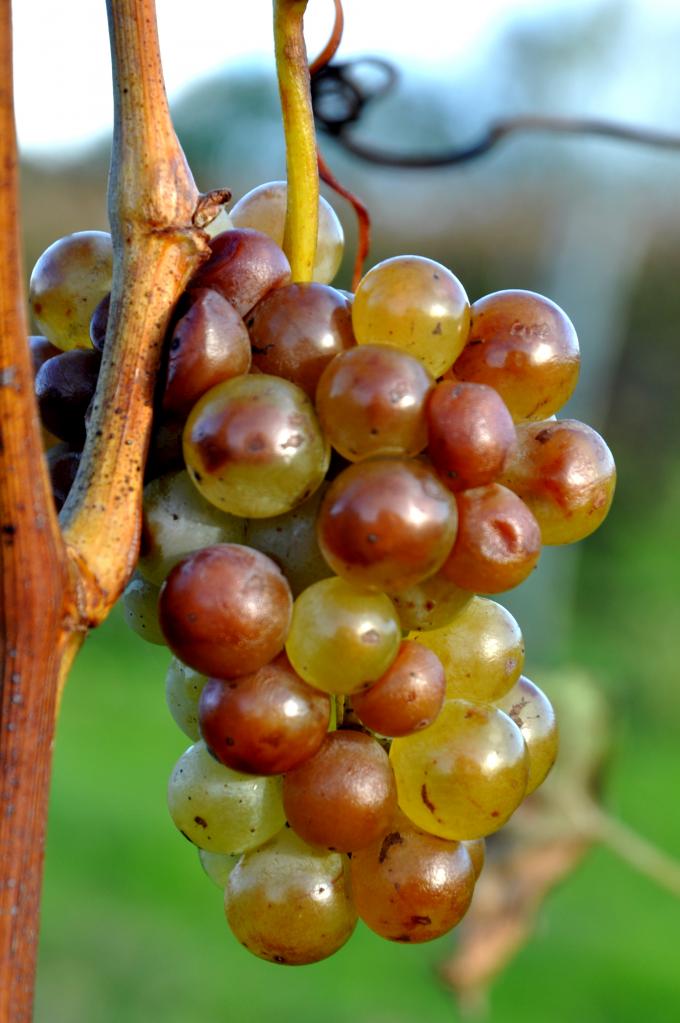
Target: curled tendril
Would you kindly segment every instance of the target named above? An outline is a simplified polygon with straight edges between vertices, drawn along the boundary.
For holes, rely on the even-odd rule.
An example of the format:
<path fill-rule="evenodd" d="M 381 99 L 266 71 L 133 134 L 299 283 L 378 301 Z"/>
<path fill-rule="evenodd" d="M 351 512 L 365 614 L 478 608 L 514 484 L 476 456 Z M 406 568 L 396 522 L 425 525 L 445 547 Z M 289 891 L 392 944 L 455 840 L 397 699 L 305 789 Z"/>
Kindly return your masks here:
<path fill-rule="evenodd" d="M 320 178 L 332 189 L 352 205 L 357 221 L 357 242 L 352 281 L 352 291 L 356 289 L 363 275 L 363 267 L 370 245 L 370 234 L 371 224 L 368 209 L 361 199 L 339 182 L 319 151 L 317 145 L 317 161 Z M 317 123 L 320 123 L 316 107 L 323 106 L 324 82 L 336 77 L 337 69 L 345 65 L 335 65 L 331 70 L 330 63 L 340 46 L 344 25 L 344 15 L 341 0 L 334 0 L 335 15 L 333 28 L 328 42 L 321 53 L 310 65 L 310 86 L 312 106 Z M 348 83 L 347 100 L 354 105 L 364 95 L 350 79 Z M 329 111 L 330 119 L 328 125 L 332 124 L 333 113 Z M 332 101 L 333 91 L 327 92 Z M 329 126 L 325 128 L 329 132 L 333 130 Z"/>
<path fill-rule="evenodd" d="M 533 115 L 523 115 L 498 119 L 490 123 L 481 137 L 469 146 L 457 147 L 433 154 L 394 154 L 355 139 L 350 129 L 361 120 L 368 104 L 386 95 L 398 82 L 398 73 L 393 64 L 379 57 L 369 56 L 349 61 L 331 63 L 340 45 L 344 24 L 342 0 L 334 0 L 335 20 L 329 41 L 310 67 L 311 102 L 316 124 L 323 132 L 332 137 L 347 151 L 367 162 L 382 166 L 404 169 L 415 169 L 448 167 L 481 157 L 509 135 L 519 131 L 533 131 L 602 137 L 672 150 L 680 149 L 680 136 L 646 127 L 622 124 L 602 119 Z M 320 177 L 333 189 L 352 204 L 358 221 L 358 240 L 353 281 L 354 290 L 362 275 L 363 263 L 369 249 L 370 219 L 366 206 L 337 180 L 317 148 Z M 366 69 L 374 73 L 367 78 Z"/>
<path fill-rule="evenodd" d="M 387 61 L 376 57 L 364 57 L 357 60 L 326 65 L 314 74 L 311 81 L 312 104 L 317 125 L 327 133 L 336 136 L 341 135 L 349 125 L 359 121 L 367 104 L 379 98 L 391 90 L 397 81 L 397 70 Z M 377 69 L 381 75 L 376 82 L 367 83 L 361 72 L 362 68 Z"/>
<path fill-rule="evenodd" d="M 336 139 L 348 152 L 374 164 L 403 169 L 415 169 L 445 167 L 467 162 L 486 154 L 499 142 L 510 134 L 520 131 L 529 131 L 596 136 L 672 150 L 680 149 L 680 135 L 641 126 L 621 124 L 604 119 L 537 115 L 522 115 L 498 119 L 490 123 L 482 136 L 470 146 L 456 147 L 433 154 L 399 154 L 379 149 L 355 139 L 349 129 L 360 121 L 368 104 L 388 93 L 398 81 L 397 71 L 389 62 L 377 57 L 363 57 L 352 61 L 325 65 L 312 77 L 311 88 L 314 117 L 319 128 Z M 366 68 L 378 68 L 383 78 L 371 83 L 364 81 Z"/>

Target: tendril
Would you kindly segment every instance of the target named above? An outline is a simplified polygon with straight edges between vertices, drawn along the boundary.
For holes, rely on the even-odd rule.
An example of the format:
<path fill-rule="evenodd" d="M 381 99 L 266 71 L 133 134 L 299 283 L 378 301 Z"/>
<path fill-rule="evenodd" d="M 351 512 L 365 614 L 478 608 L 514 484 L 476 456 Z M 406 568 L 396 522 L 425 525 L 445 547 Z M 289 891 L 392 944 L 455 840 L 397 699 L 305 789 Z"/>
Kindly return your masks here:
<path fill-rule="evenodd" d="M 397 70 L 387 61 L 374 57 L 363 57 L 352 61 L 325 66 L 314 75 L 311 86 L 314 115 L 319 128 L 336 139 L 345 150 L 369 163 L 403 169 L 416 169 L 446 167 L 470 161 L 486 154 L 503 139 L 516 132 L 528 131 L 595 136 L 671 150 L 680 149 L 680 135 L 644 126 L 624 124 L 605 119 L 551 115 L 518 115 L 492 121 L 478 140 L 467 146 L 457 146 L 438 153 L 393 153 L 362 142 L 353 137 L 349 129 L 360 121 L 367 105 L 389 92 L 399 80 Z M 361 67 L 377 67 L 383 74 L 382 80 L 372 84 L 362 81 Z"/>
<path fill-rule="evenodd" d="M 356 289 L 363 275 L 363 267 L 370 245 L 370 215 L 368 209 L 359 197 L 343 185 L 335 176 L 317 147 L 317 159 L 319 174 L 322 180 L 339 195 L 350 203 L 353 208 L 357 221 L 357 242 L 352 281 L 352 291 Z M 317 108 L 323 105 L 324 82 L 335 77 L 336 68 L 345 65 L 338 65 L 331 69 L 328 65 L 337 52 L 341 42 L 344 26 L 344 14 L 341 0 L 334 0 L 335 17 L 330 37 L 324 49 L 310 65 L 310 86 L 312 106 L 317 122 L 328 131 L 332 130 L 318 117 Z M 348 101 L 356 106 L 358 97 L 359 103 L 362 95 L 358 85 L 350 81 L 347 96 Z"/>

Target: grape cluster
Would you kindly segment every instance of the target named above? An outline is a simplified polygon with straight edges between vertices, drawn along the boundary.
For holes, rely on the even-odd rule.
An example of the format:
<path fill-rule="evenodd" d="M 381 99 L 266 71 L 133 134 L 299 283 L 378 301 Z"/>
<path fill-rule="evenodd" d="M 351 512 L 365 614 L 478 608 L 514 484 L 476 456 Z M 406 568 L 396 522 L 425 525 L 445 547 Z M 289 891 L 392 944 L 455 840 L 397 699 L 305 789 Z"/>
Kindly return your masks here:
<path fill-rule="evenodd" d="M 616 469 L 604 440 L 584 423 L 554 417 L 576 386 L 580 357 L 575 330 L 567 317 L 551 300 L 527 291 L 499 291 L 471 305 L 454 273 L 431 259 L 408 255 L 385 260 L 367 272 L 353 295 L 330 286 L 342 253 L 342 231 L 330 207 L 322 201 L 315 281 L 295 284 L 282 248 L 286 184 L 272 182 L 241 198 L 179 304 L 168 336 L 145 488 L 142 550 L 124 601 L 128 622 L 145 639 L 171 648 L 165 691 L 170 712 L 193 743 L 172 770 L 167 798 L 176 827 L 198 847 L 203 868 L 225 893 L 226 919 L 240 943 L 263 959 L 288 964 L 312 963 L 333 953 L 349 938 L 359 916 L 377 934 L 400 943 L 432 940 L 454 927 L 467 911 L 484 858 L 484 838 L 499 829 L 549 772 L 558 748 L 555 717 L 547 696 L 523 674 L 524 644 L 516 619 L 491 597 L 518 585 L 535 569 L 543 544 L 567 544 L 588 535 L 603 521 L 612 499 Z M 32 339 L 42 424 L 60 441 L 48 450 L 57 503 L 63 501 L 78 460 L 106 333 L 111 265 L 109 237 L 86 231 L 56 243 L 39 259 L 30 284 L 33 313 L 45 337 Z"/>

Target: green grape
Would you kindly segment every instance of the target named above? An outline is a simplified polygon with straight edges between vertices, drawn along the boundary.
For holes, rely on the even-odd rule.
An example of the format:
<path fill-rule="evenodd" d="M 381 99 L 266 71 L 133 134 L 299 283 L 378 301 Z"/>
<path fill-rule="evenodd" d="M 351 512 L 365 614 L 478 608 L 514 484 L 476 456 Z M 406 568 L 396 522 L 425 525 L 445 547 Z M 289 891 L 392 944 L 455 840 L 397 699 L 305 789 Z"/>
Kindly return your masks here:
<path fill-rule="evenodd" d="M 207 677 L 200 674 L 173 656 L 166 675 L 166 700 L 168 708 L 174 720 L 180 729 L 192 740 L 198 740 L 200 736 L 198 717 L 198 705 L 202 691 L 207 681 Z"/>
<path fill-rule="evenodd" d="M 233 227 L 255 229 L 269 236 L 279 246 L 283 247 L 287 196 L 287 182 L 275 181 L 260 185 L 243 196 L 231 209 L 230 216 Z M 324 284 L 330 283 L 339 269 L 344 249 L 344 233 L 338 218 L 330 204 L 320 195 L 319 200 L 319 218 L 316 253 L 312 281 Z"/>
<path fill-rule="evenodd" d="M 449 369 L 465 345 L 470 326 L 470 308 L 467 296 L 460 282 L 447 268 L 432 260 L 420 256 L 404 255 L 385 260 L 374 267 L 364 276 L 356 291 L 352 315 L 355 336 L 359 344 L 388 344 L 401 349 L 420 360 L 436 379 Z"/>
<path fill-rule="evenodd" d="M 441 571 L 419 583 L 395 593 L 390 591 L 389 594 L 397 610 L 404 631 L 414 630 L 419 632 L 440 629 L 450 624 L 469 603 L 474 594 L 460 588 L 442 575 Z"/>
<path fill-rule="evenodd" d="M 228 514 L 217 509 L 198 492 L 185 470 L 168 474 L 150 482 L 144 489 L 142 550 L 137 569 L 146 579 L 160 586 L 174 566 L 187 555 L 201 548 L 220 543 L 244 543 L 245 525 L 243 519 Z"/>
<path fill-rule="evenodd" d="M 390 757 L 395 774 L 400 808 L 419 827 L 442 838 L 465 840 L 483 837 L 496 831 L 506 822 L 519 805 L 525 793 L 528 775 L 528 757 L 521 731 L 511 719 L 496 707 L 471 703 L 466 700 L 455 699 L 446 701 L 439 715 L 430 727 L 392 742 Z"/>
<path fill-rule="evenodd" d="M 188 419 L 183 436 L 184 456 L 191 478 L 206 499 L 226 512 L 249 518 L 265 518 L 285 513 L 303 501 L 316 490 L 324 478 L 330 459 L 330 447 L 322 432 L 311 402 L 303 390 L 290 382 L 270 375 L 258 374 L 234 378 L 212 388 L 195 405 Z"/>
<path fill-rule="evenodd" d="M 278 564 L 289 582 L 293 595 L 297 596 L 302 590 L 321 579 L 330 577 L 332 573 L 319 548 L 316 530 L 316 524 L 319 505 L 327 488 L 323 485 L 308 499 L 285 514 L 270 518 L 250 519 L 245 524 L 245 543 L 269 556 Z"/>
<path fill-rule="evenodd" d="M 292 620 L 286 644 L 286 651 L 293 667 L 304 680 L 325 692 L 343 694 L 358 692 L 383 675 L 398 653 L 401 635 L 399 621 L 393 605 L 386 595 L 360 589 L 334 576 L 318 582 L 303 591 L 294 603 Z"/>
<path fill-rule="evenodd" d="M 159 623 L 158 608 L 159 587 L 143 578 L 139 574 L 135 574 L 123 593 L 123 604 L 125 620 L 131 629 L 148 642 L 157 645 L 167 645 Z"/>
<path fill-rule="evenodd" d="M 410 637 L 432 650 L 441 660 L 447 677 L 447 696 L 482 702 L 498 700 L 511 688 L 521 673 L 524 661 L 524 645 L 521 631 L 513 616 L 501 605 L 491 600 L 474 596 L 448 626 L 430 631 L 412 633 Z"/>
<path fill-rule="evenodd" d="M 200 741 L 189 748 L 178 761 L 171 775 L 168 790 L 168 803 L 171 816 L 175 824 L 184 836 L 200 848 L 213 852 L 235 854 L 254 848 L 269 840 L 283 825 L 285 820 L 281 794 L 281 780 L 278 776 L 260 777 L 238 773 L 217 762 L 209 753 L 204 742 Z"/>
<path fill-rule="evenodd" d="M 350 893 L 348 857 L 308 845 L 289 829 L 284 829 L 267 844 L 243 856 L 231 872 L 225 891 L 225 911 L 229 925 L 238 941 L 257 957 L 282 964 L 301 965 L 319 961 L 333 954 L 347 941 L 355 927 L 357 917 Z"/>
<path fill-rule="evenodd" d="M 110 233 L 98 231 L 83 231 L 66 236 L 56 241 L 40 256 L 31 274 L 29 296 L 32 313 L 36 323 L 44 336 L 62 350 L 92 347 L 89 330 L 90 322 L 94 310 L 104 296 L 111 290 L 112 270 L 112 245 Z"/>
<path fill-rule="evenodd" d="M 529 776 L 527 786 L 527 795 L 534 791 L 544 780 L 555 762 L 558 749 L 558 732 L 555 713 L 551 704 L 544 692 L 530 680 L 521 675 L 516 684 L 496 705 L 510 717 L 520 729 L 527 747 L 529 767 Z"/>
<path fill-rule="evenodd" d="M 203 849 L 199 849 L 198 854 L 201 865 L 205 873 L 216 886 L 224 891 L 230 875 L 233 869 L 240 859 L 240 855 L 234 855 L 211 852 Z"/>

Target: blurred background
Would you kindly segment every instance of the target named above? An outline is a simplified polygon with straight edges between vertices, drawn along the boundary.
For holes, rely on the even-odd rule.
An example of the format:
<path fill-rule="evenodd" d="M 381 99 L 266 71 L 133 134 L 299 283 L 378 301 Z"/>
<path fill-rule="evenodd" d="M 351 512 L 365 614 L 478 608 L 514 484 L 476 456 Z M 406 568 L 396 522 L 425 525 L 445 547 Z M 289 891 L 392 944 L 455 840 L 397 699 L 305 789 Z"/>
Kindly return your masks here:
<path fill-rule="evenodd" d="M 478 161 L 446 169 L 407 172 L 364 165 L 322 136 L 321 148 L 338 177 L 367 201 L 375 226 L 370 262 L 407 251 L 441 260 L 461 278 L 472 300 L 500 288 L 518 287 L 545 293 L 567 310 L 582 340 L 582 380 L 566 411 L 603 431 L 619 465 L 619 485 L 612 512 L 602 530 L 574 548 L 548 549 L 528 584 L 506 601 L 526 632 L 528 672 L 577 723 L 567 736 L 570 749 L 590 749 L 589 787 L 608 812 L 680 860 L 680 667 L 680 336 L 680 153 L 594 138 L 517 134 Z M 185 744 L 164 706 L 165 653 L 126 631 L 119 610 L 87 641 L 67 688 L 57 739 L 47 859 L 36 1019 L 41 1023 L 186 1023 L 204 1017 L 250 1023 L 274 1016 L 283 1023 L 437 1023 L 464 1018 L 441 970 L 456 948 L 456 935 L 417 948 L 389 945 L 362 928 L 330 961 L 297 972 L 261 964 L 238 946 L 225 927 L 220 894 L 203 874 L 194 851 L 176 833 L 165 808 L 165 780 Z M 381 1 L 346 0 L 347 33 L 340 60 L 370 54 L 393 60 L 401 75 L 393 93 L 370 106 L 355 135 L 386 151 L 431 153 L 475 141 L 494 117 L 526 113 L 585 115 L 680 132 L 680 12 L 672 0 L 479 0 L 472 6 L 420 0 L 415 11 Z M 513 961 L 495 977 L 485 1008 L 492 1023 L 661 1021 L 680 1018 L 680 903 L 661 884 L 625 863 L 608 842 L 572 850 L 573 867 L 540 905 Z M 22 151 L 23 222 L 27 272 L 50 241 L 72 231 L 106 227 L 106 180 L 110 148 L 110 84 L 104 5 L 27 0 L 15 5 L 17 117 Z M 158 4 L 161 39 L 176 126 L 201 190 L 228 185 L 236 198 L 258 183 L 286 175 L 271 52 L 269 2 L 242 5 L 193 0 L 191 10 L 164 0 Z M 309 54 L 321 49 L 332 20 L 331 4 L 313 0 L 309 14 Z M 336 283 L 348 287 L 355 232 L 350 209 L 332 199 L 347 231 L 347 261 Z"/>

